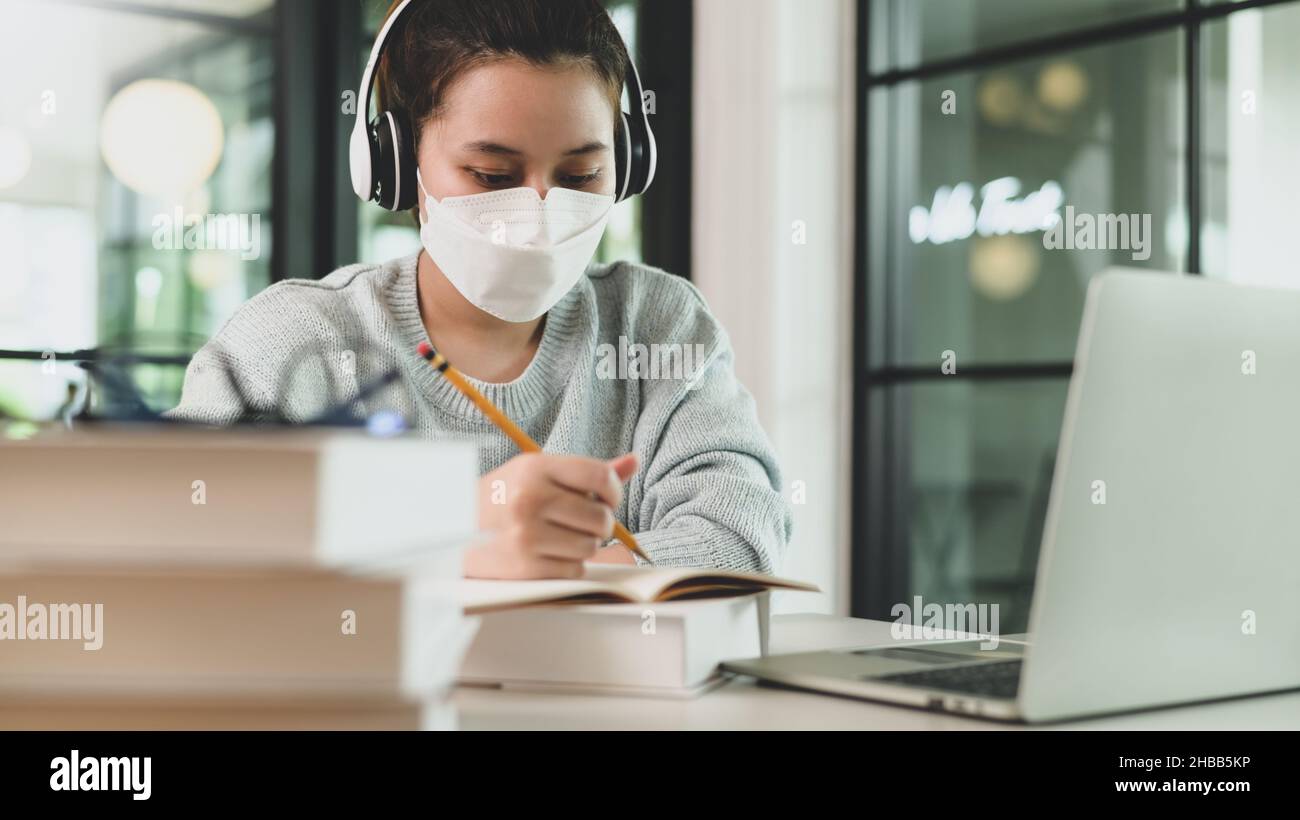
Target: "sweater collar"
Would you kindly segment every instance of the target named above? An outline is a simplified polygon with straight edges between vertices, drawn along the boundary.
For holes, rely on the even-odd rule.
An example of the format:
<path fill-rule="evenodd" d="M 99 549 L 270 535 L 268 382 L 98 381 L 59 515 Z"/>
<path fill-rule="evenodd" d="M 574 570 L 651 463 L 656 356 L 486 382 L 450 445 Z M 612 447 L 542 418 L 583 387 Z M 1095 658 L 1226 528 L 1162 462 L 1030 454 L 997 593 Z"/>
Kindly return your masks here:
<path fill-rule="evenodd" d="M 595 333 L 590 296 L 591 284 L 584 277 L 546 315 L 542 338 L 532 361 L 517 379 L 504 383 L 491 383 L 465 376 L 486 398 L 517 422 L 532 419 L 544 410 L 563 390 L 568 380 L 582 362 L 591 360 L 594 355 Z M 421 342 L 431 343 L 420 315 L 417 285 L 418 253 L 389 262 L 397 267 L 396 275 L 388 279 L 385 296 L 396 322 L 400 361 L 405 363 L 413 384 L 433 405 L 453 415 L 490 424 L 473 404 L 415 352 Z"/>

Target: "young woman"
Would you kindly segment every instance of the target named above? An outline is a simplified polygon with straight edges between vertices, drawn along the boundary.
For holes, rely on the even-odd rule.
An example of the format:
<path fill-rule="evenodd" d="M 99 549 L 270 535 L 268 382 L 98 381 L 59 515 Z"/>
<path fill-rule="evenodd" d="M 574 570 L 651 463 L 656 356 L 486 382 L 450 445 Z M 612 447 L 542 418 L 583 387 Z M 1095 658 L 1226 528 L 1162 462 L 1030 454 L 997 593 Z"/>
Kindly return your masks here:
<path fill-rule="evenodd" d="M 610 536 L 617 515 L 655 564 L 775 571 L 790 537 L 791 519 L 771 445 L 757 422 L 752 398 L 736 380 L 727 336 L 690 283 L 658 270 L 628 263 L 590 265 L 618 186 L 614 141 L 624 138 L 619 102 L 629 58 L 619 35 L 598 0 L 416 0 L 392 6 L 393 26 L 382 36 L 376 88 L 380 112 L 399 112 L 409 129 L 409 147 L 383 113 L 371 139 L 395 137 L 416 169 L 372 181 L 366 155 L 353 158 L 354 183 L 364 198 L 373 189 L 415 203 L 424 251 L 383 264 L 346 266 L 321 280 L 282 280 L 250 300 L 192 360 L 175 418 L 218 424 L 272 412 L 304 421 L 398 367 L 404 378 L 365 400 L 359 412 L 393 409 L 421 436 L 472 436 L 480 442 L 479 522 L 487 537 L 466 551 L 464 573 L 477 578 L 580 577 L 584 560 L 632 563 L 640 560 Z M 417 345 L 427 341 L 465 373 L 486 396 L 544 447 L 543 454 L 522 454 L 473 405 L 417 355 Z"/>

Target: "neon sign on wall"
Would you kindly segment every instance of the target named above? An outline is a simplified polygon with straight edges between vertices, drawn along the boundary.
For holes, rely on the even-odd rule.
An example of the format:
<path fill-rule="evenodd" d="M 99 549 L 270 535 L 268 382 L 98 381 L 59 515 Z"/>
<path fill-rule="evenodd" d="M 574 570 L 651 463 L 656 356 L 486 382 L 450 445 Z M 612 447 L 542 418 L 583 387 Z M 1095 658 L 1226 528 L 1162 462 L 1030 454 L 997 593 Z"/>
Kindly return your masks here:
<path fill-rule="evenodd" d="M 910 239 L 916 244 L 930 242 L 937 245 L 968 238 L 976 234 L 985 237 L 1015 233 L 1022 234 L 1051 229 L 1060 219 L 1057 209 L 1064 203 L 1063 189 L 1056 181 L 1048 180 L 1038 189 L 1018 198 L 1022 185 L 1019 179 L 1007 176 L 993 180 L 980 187 L 980 206 L 975 206 L 975 190 L 972 184 L 963 181 L 952 187 L 942 186 L 936 190 L 929 208 L 919 204 L 910 209 L 908 223 Z"/>

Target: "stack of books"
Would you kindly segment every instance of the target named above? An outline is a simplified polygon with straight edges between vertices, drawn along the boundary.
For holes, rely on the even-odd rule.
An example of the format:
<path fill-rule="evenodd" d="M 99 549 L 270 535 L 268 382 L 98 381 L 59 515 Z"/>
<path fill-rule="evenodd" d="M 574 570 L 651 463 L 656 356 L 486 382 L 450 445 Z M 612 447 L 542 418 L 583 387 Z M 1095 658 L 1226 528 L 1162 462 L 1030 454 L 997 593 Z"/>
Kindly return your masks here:
<path fill-rule="evenodd" d="M 478 452 L 472 443 L 370 438 L 362 434 L 303 430 L 266 432 L 131 427 L 55 434 L 0 445 L 0 728 L 46 729 L 245 728 L 450 728 L 455 716 L 444 703 L 475 627 L 456 595 L 461 546 L 473 537 Z"/>

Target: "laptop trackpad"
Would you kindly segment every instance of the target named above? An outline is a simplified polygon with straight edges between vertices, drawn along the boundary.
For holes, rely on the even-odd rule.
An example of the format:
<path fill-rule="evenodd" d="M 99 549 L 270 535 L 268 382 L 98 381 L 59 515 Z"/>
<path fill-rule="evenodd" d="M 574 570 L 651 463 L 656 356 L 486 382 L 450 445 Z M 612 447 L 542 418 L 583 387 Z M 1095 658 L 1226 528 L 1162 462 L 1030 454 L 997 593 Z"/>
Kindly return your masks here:
<path fill-rule="evenodd" d="M 861 675 L 884 675 L 938 666 L 979 661 L 1012 660 L 1023 657 L 1023 645 L 1003 644 L 996 649 L 980 649 L 981 641 L 973 640 L 923 646 L 881 647 L 851 651 L 858 661 L 857 673 Z"/>

